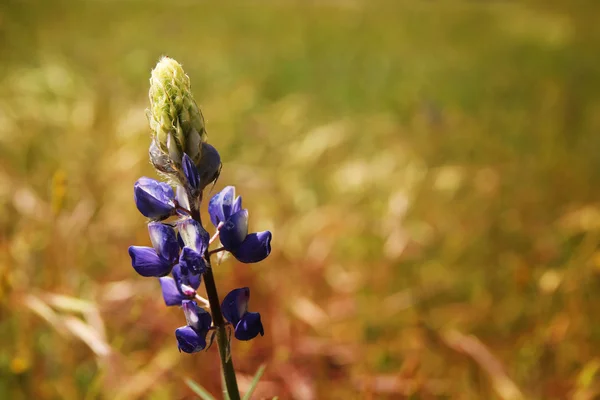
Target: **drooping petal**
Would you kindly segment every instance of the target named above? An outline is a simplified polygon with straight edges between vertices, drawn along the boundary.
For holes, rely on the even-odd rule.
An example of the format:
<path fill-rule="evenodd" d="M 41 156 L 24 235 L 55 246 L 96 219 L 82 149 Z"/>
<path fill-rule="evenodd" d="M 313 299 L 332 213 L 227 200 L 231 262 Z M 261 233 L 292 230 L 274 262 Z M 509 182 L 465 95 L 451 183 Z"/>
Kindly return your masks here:
<path fill-rule="evenodd" d="M 177 339 L 178 345 L 179 350 L 188 353 L 193 353 L 198 352 L 202 350 L 206 347 L 206 342 L 205 335 L 199 335 L 194 329 L 189 326 L 185 326 L 176 329 L 175 334 Z"/>
<path fill-rule="evenodd" d="M 235 327 L 235 337 L 239 340 L 245 341 L 250 340 L 254 338 L 259 334 L 264 337 L 264 331 L 260 316 L 260 314 L 256 312 L 247 312 L 240 320 Z"/>
<path fill-rule="evenodd" d="M 152 244 L 158 255 L 171 264 L 175 263 L 179 255 L 179 245 L 177 239 L 175 230 L 171 226 L 158 222 L 150 222 L 148 225 L 149 234 Z"/>
<path fill-rule="evenodd" d="M 195 291 L 200 286 L 201 280 L 201 275 L 192 273 L 187 267 L 178 264 L 173 267 L 172 274 L 176 284 L 181 293 L 185 295 L 185 291 L 182 289 L 182 285 L 185 285 L 194 289 Z"/>
<path fill-rule="evenodd" d="M 154 219 L 164 219 L 173 213 L 175 208 L 174 199 L 174 193 L 171 187 L 166 183 L 157 181 L 146 177 L 141 177 L 134 185 L 134 201 L 139 211 L 146 217 Z"/>
<path fill-rule="evenodd" d="M 244 287 L 233 290 L 226 295 L 221 306 L 223 315 L 225 319 L 235 326 L 236 326 L 242 317 L 247 311 L 250 292 L 248 287 Z"/>
<path fill-rule="evenodd" d="M 192 160 L 188 155 L 184 153 L 182 161 L 183 172 L 188 182 L 190 188 L 195 191 L 200 191 L 200 176 L 198 170 L 196 166 Z"/>
<path fill-rule="evenodd" d="M 229 251 L 233 251 L 240 246 L 248 234 L 248 210 L 242 209 L 234 214 L 229 218 L 226 221 L 219 230 L 219 238 L 224 248 Z"/>
<path fill-rule="evenodd" d="M 209 202 L 208 209 L 209 214 L 212 222 L 215 227 L 218 227 L 219 223 L 224 222 L 232 215 L 232 207 L 234 202 L 235 190 L 234 186 L 227 186 L 220 192 L 213 196 Z"/>
<path fill-rule="evenodd" d="M 174 279 L 170 277 L 159 277 L 163 298 L 167 306 L 180 306 L 183 300 L 187 300 L 187 297 L 181 294 L 177 287 L 176 283 Z"/>
<path fill-rule="evenodd" d="M 207 267 L 204 259 L 201 254 L 198 253 L 194 250 L 189 247 L 185 246 L 182 251 L 179 259 L 179 263 L 182 267 L 187 269 L 194 274 L 201 274 L 205 272 Z"/>
<path fill-rule="evenodd" d="M 200 223 L 191 218 L 182 218 L 177 224 L 180 235 L 185 245 L 200 254 L 204 254 L 210 239 L 208 232 L 204 229 Z"/>
<path fill-rule="evenodd" d="M 184 312 L 188 326 L 192 327 L 197 333 L 204 336 L 210 328 L 212 322 L 212 318 L 210 314 L 202 308 L 198 306 L 196 302 L 192 300 L 184 300 L 182 303 L 182 308 Z"/>
<path fill-rule="evenodd" d="M 247 235 L 244 240 L 232 253 L 236 259 L 244 263 L 255 263 L 263 260 L 271 253 L 271 246 L 270 244 L 272 236 L 271 231 L 264 231 Z M 222 233 L 221 235 L 221 242 L 222 240 Z"/>
<path fill-rule="evenodd" d="M 142 246 L 129 246 L 129 254 L 131 258 L 133 268 L 141 275 L 147 277 L 159 277 L 167 275 L 171 270 L 171 264 L 159 257 L 154 248 Z"/>

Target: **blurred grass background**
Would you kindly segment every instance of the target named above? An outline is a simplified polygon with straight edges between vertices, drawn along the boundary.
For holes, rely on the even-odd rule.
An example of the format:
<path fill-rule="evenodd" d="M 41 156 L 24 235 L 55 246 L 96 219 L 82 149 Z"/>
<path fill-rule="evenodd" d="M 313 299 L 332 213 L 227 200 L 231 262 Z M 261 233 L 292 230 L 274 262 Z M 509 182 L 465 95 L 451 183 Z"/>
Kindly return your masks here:
<path fill-rule="evenodd" d="M 592 399 L 600 395 L 600 295 L 600 31 L 598 2 L 525 1 L 297 2 L 289 1 L 205 2 L 179 1 L 3 1 L 0 11 L 0 399 L 194 399 L 182 380 L 189 376 L 218 396 L 220 388 L 217 349 L 192 356 L 177 353 L 173 331 L 185 322 L 181 311 L 163 306 L 158 282 L 134 274 L 126 247 L 149 244 L 144 221 L 132 202 L 132 185 L 140 175 L 156 176 L 148 162 L 149 129 L 145 117 L 149 72 L 162 54 L 182 62 L 207 121 L 210 142 L 220 150 L 225 166 L 215 190 L 234 184 L 251 212 L 251 230 L 273 230 L 273 253 L 264 263 L 248 266 L 231 260 L 217 267 L 216 277 L 222 295 L 236 286 L 252 287 L 251 310 L 261 312 L 267 335 L 249 343 L 235 342 L 232 350 L 243 390 L 260 364 L 268 364 L 255 398 L 278 396 L 282 399 L 434 399 Z"/>

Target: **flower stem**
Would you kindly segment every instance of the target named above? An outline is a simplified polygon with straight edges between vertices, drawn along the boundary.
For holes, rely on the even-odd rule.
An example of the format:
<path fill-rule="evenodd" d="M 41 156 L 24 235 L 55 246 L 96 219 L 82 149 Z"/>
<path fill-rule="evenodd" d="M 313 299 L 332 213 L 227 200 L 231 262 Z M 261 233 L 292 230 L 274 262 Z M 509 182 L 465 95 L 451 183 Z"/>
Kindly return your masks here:
<path fill-rule="evenodd" d="M 228 396 L 230 400 L 240 400 L 240 396 L 235 372 L 231 355 L 229 354 L 229 339 L 227 333 L 225 322 L 221 309 L 218 294 L 210 261 L 210 255 L 207 249 L 205 256 L 208 268 L 203 275 L 203 279 L 206 290 L 214 325 L 217 332 L 217 341 L 223 376 Z M 201 223 L 199 210 L 192 208 L 192 218 Z"/>

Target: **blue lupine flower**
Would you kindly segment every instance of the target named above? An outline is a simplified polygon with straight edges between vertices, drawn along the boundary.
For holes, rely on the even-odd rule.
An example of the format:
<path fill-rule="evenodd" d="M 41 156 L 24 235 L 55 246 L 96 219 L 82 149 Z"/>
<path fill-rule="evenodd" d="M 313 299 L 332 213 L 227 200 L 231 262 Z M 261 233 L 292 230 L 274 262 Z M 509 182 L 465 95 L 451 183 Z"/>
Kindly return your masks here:
<path fill-rule="evenodd" d="M 224 299 L 221 306 L 224 318 L 234 326 L 235 337 L 239 340 L 251 340 L 259 334 L 263 336 L 264 332 L 259 312 L 248 312 L 248 303 L 250 295 L 250 291 L 248 287 L 233 289 Z"/>
<path fill-rule="evenodd" d="M 183 173 L 186 178 L 190 188 L 197 193 L 200 189 L 200 185 L 201 183 L 200 179 L 200 175 L 196 166 L 192 160 L 188 155 L 184 153 L 182 160 Z"/>
<path fill-rule="evenodd" d="M 156 277 L 160 277 L 168 274 L 171 270 L 178 257 L 179 247 L 174 229 L 170 226 L 159 222 L 152 222 L 148 224 L 148 228 L 151 240 L 154 247 L 138 246 L 129 246 L 129 254 L 131 258 L 133 268 L 141 275 L 147 277 L 151 276 Z"/>
<path fill-rule="evenodd" d="M 172 273 L 173 277 L 163 277 L 159 278 L 163 297 L 166 305 L 169 306 L 181 305 L 184 300 L 188 300 L 193 297 L 201 282 L 201 275 L 197 274 L 194 274 L 177 264 L 173 268 Z"/>
<path fill-rule="evenodd" d="M 185 246 L 182 251 L 179 260 L 180 265 L 195 274 L 201 274 L 205 272 L 207 267 L 206 262 L 202 254 L 197 252 L 189 247 Z"/>
<path fill-rule="evenodd" d="M 134 185 L 134 200 L 139 211 L 145 216 L 152 219 L 158 220 L 166 218 L 175 212 L 174 193 L 170 185 L 166 183 L 157 181 L 147 177 L 141 177 Z"/>
<path fill-rule="evenodd" d="M 240 210 L 242 206 L 242 200 L 241 196 L 235 197 L 235 187 L 231 186 L 227 186 L 223 190 L 212 197 L 208 206 L 209 215 L 214 226 L 218 228 L 220 223 L 225 221 L 232 215 Z"/>
<path fill-rule="evenodd" d="M 188 353 L 193 353 L 203 350 L 206 346 L 206 335 L 210 328 L 212 321 L 211 315 L 203 309 L 198 306 L 194 301 L 189 300 L 185 300 L 182 302 L 182 306 L 187 322 L 187 326 L 178 328 L 175 332 L 178 343 L 179 350 Z"/>
<path fill-rule="evenodd" d="M 270 244 L 272 236 L 271 232 L 267 231 L 248 234 L 248 211 L 242 208 L 242 201 L 241 196 L 235 197 L 235 188 L 232 186 L 228 186 L 210 200 L 209 205 L 209 214 L 212 222 L 219 231 L 220 240 L 225 249 L 233 254 L 235 258 L 244 263 L 253 263 L 261 261 L 269 255 L 271 250 Z"/>

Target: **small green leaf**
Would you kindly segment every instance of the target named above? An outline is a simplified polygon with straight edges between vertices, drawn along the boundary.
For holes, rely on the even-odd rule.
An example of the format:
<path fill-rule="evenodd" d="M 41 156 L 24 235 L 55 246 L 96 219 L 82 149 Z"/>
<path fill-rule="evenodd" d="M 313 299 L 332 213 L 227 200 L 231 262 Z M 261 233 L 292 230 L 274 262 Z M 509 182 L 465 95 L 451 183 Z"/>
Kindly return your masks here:
<path fill-rule="evenodd" d="M 192 379 L 186 378 L 185 381 L 188 387 L 202 399 L 205 400 L 217 400 L 207 391 L 201 386 L 196 383 Z"/>
<path fill-rule="evenodd" d="M 245 395 L 244 394 L 243 400 L 250 400 L 253 392 L 258 384 L 260 379 L 262 376 L 266 368 L 266 367 L 265 363 L 259 367 L 252 381 L 248 390 Z"/>

